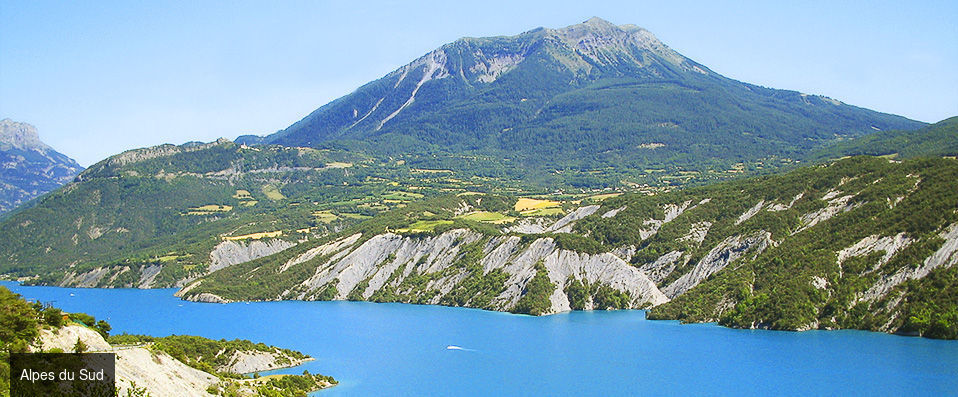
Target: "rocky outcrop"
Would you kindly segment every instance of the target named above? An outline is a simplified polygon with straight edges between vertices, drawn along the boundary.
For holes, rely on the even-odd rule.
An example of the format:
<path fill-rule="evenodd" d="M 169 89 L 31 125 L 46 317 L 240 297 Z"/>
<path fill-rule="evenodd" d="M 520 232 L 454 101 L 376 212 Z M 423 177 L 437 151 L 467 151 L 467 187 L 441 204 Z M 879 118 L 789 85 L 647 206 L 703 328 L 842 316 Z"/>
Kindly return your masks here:
<path fill-rule="evenodd" d="M 0 120 L 0 213 L 8 211 L 21 204 L 55 189 L 71 181 L 83 168 L 73 160 L 41 142 L 35 127 L 29 124 L 16 122 L 9 119 Z"/>
<path fill-rule="evenodd" d="M 155 281 L 164 268 L 163 262 L 149 265 L 100 267 L 82 271 L 70 271 L 64 274 L 63 278 L 57 283 L 58 286 L 67 287 L 94 288 L 99 287 L 147 288 L 168 287 L 170 285 L 157 285 Z M 295 245 L 294 243 L 278 239 L 269 240 L 255 240 L 248 242 L 227 240 L 220 243 L 210 252 L 210 262 L 205 275 L 221 269 L 267 256 L 280 252 Z M 175 282 L 175 286 L 182 287 L 204 273 L 195 273 Z M 135 281 L 117 281 L 122 280 L 120 276 L 127 272 L 138 274 Z M 215 298 L 207 297 L 211 301 L 220 301 Z"/>
<path fill-rule="evenodd" d="M 213 396 L 207 391 L 214 385 L 224 381 L 217 376 L 191 367 L 149 344 L 143 344 L 128 346 L 114 346 L 107 342 L 97 331 L 78 324 L 72 323 L 59 328 L 42 329 L 38 341 L 32 350 L 39 352 L 59 349 L 65 352 L 72 352 L 78 340 L 83 342 L 87 347 L 87 352 L 113 353 L 115 357 L 115 383 L 120 395 L 126 395 L 134 390 L 143 390 L 150 396 L 175 396 L 202 397 Z M 313 359 L 308 357 L 296 358 L 276 347 L 270 347 L 271 351 L 253 350 L 241 350 L 233 352 L 228 364 L 220 366 L 217 371 L 244 374 L 296 366 Z M 237 385 L 240 389 L 240 395 L 259 395 L 252 388 L 246 387 L 244 381 L 238 381 Z M 327 382 L 326 387 L 333 386 Z"/>
<path fill-rule="evenodd" d="M 167 144 L 146 148 L 130 150 L 114 156 L 108 159 L 107 162 L 110 166 L 120 166 L 128 164 L 162 157 L 166 157 L 181 153 L 200 151 L 216 146 L 231 143 L 228 139 L 220 138 L 217 141 L 203 144 L 187 144 L 178 146 L 170 144 Z"/>
<path fill-rule="evenodd" d="M 140 347 L 115 349 L 116 359 L 116 384 L 120 391 L 119 395 L 125 395 L 126 391 L 134 386 L 138 388 L 145 388 L 150 395 L 157 396 L 212 396 L 206 391 L 209 387 L 219 381 L 217 377 L 209 373 L 192 368 L 161 351 L 153 351 Z"/>
<path fill-rule="evenodd" d="M 648 275 L 648 277 L 658 285 L 672 273 L 683 257 L 683 252 L 679 251 L 671 251 L 661 256 L 651 263 L 644 264 L 639 268 Z M 687 262 L 690 260 L 686 257 L 682 263 Z"/>
<path fill-rule="evenodd" d="M 346 247 L 350 246 L 356 242 L 362 235 L 361 233 L 357 233 L 350 236 L 342 238 L 309 250 L 303 254 L 291 259 L 281 267 L 280 272 L 284 272 L 293 266 L 310 260 L 318 256 L 321 257 L 332 253 L 341 251 Z"/>
<path fill-rule="evenodd" d="M 940 235 L 945 241 L 936 252 L 924 260 L 921 265 L 915 268 L 911 267 L 905 267 L 901 268 L 893 274 L 884 276 L 880 279 L 864 293 L 860 300 L 865 301 L 873 301 L 883 296 L 896 286 L 908 280 L 922 278 L 926 276 L 933 270 L 940 267 L 951 267 L 958 264 L 958 224 L 952 224 L 943 231 Z"/>
<path fill-rule="evenodd" d="M 568 280 L 577 280 L 592 285 L 604 285 L 629 295 L 631 307 L 636 308 L 665 303 L 668 299 L 643 271 L 630 265 L 612 253 L 590 254 L 560 249 L 552 238 L 543 237 L 526 244 L 517 236 L 486 237 L 476 232 L 464 229 L 456 229 L 434 236 L 404 236 L 388 233 L 375 236 L 355 247 L 346 248 L 317 266 L 313 275 L 287 295 L 275 297 L 279 299 L 314 299 L 329 286 L 335 286 L 337 292 L 333 299 L 344 299 L 355 294 L 364 299 L 369 299 L 378 292 L 391 289 L 403 294 L 417 294 L 429 303 L 439 303 L 446 295 L 456 291 L 467 278 L 474 275 L 467 268 L 457 267 L 457 261 L 461 259 L 463 246 L 480 243 L 482 254 L 478 264 L 482 275 L 499 270 L 508 276 L 499 294 L 492 299 L 491 309 L 507 311 L 512 310 L 525 292 L 525 286 L 536 274 L 536 264 L 542 265 L 555 289 L 550 299 L 550 314 L 572 310 L 564 288 Z M 406 282 L 408 278 L 426 276 L 430 280 L 420 288 L 411 288 Z M 190 299 L 209 299 L 199 293 Z M 594 207 L 580 213 L 595 213 Z M 337 246 L 342 242 L 330 243 Z"/>
<path fill-rule="evenodd" d="M 278 349 L 274 348 L 273 351 L 236 351 L 227 364 L 217 369 L 220 371 L 240 374 L 244 374 L 298 366 L 309 359 L 298 359 L 290 356 Z"/>
<path fill-rule="evenodd" d="M 71 352 L 77 340 L 81 340 L 88 348 L 87 352 L 106 352 L 115 354 L 115 379 L 120 395 L 125 395 L 132 387 L 143 388 L 152 396 L 212 396 L 205 390 L 219 380 L 216 376 L 190 367 L 161 351 L 152 351 L 144 347 L 113 347 L 96 331 L 77 324 L 70 324 L 60 328 L 42 330 L 37 349 L 44 351 L 59 349 L 66 352 Z"/>
<path fill-rule="evenodd" d="M 847 212 L 857 207 L 857 205 L 849 203 L 854 196 L 852 194 L 840 196 L 842 192 L 835 190 L 831 190 L 821 198 L 828 203 L 824 208 L 802 215 L 800 220 L 802 225 L 799 229 L 795 230 L 793 234 L 806 230 L 816 225 L 821 222 L 825 221 L 838 214 L 843 212 Z"/>
<path fill-rule="evenodd" d="M 864 256 L 874 252 L 882 251 L 885 253 L 880 260 L 874 264 L 870 271 L 876 270 L 881 266 L 888 262 L 897 252 L 911 244 L 912 240 L 903 233 L 900 233 L 894 236 L 882 237 L 872 235 L 865 238 L 853 245 L 837 252 L 837 262 L 841 271 L 841 264 L 851 257 L 860 256 Z"/>
<path fill-rule="evenodd" d="M 108 351 L 112 348 L 97 331 L 77 324 L 69 324 L 60 328 L 51 329 L 47 328 L 40 331 L 40 337 L 35 350 L 42 351 L 49 351 L 53 349 L 60 349 L 66 352 L 72 352 L 75 344 L 78 340 L 83 342 L 87 346 L 89 351 Z"/>
<path fill-rule="evenodd" d="M 197 302 L 210 303 L 230 303 L 231 301 L 223 298 L 217 295 L 209 293 L 202 293 L 195 295 L 190 295 L 188 300 Z"/>
<path fill-rule="evenodd" d="M 596 212 L 601 207 L 598 205 L 591 205 L 578 208 L 562 218 L 550 227 L 546 229 L 547 232 L 570 233 L 572 232 L 572 228 L 575 222 Z"/>
<path fill-rule="evenodd" d="M 669 297 L 673 298 L 686 292 L 711 275 L 721 270 L 731 263 L 748 253 L 759 254 L 772 243 L 771 234 L 764 231 L 748 236 L 731 236 L 710 250 L 695 266 L 690 272 L 683 275 L 677 280 L 665 288 L 663 292 Z"/>
<path fill-rule="evenodd" d="M 295 245 L 295 244 L 284 240 L 276 239 L 269 240 L 253 240 L 249 242 L 226 240 L 217 245 L 210 253 L 210 264 L 207 272 L 213 272 L 229 266 L 246 262 L 280 252 Z"/>
<path fill-rule="evenodd" d="M 644 240 L 654 236 L 663 225 L 670 222 L 678 217 L 688 209 L 692 201 L 686 201 L 680 205 L 672 204 L 668 204 L 663 207 L 664 219 L 652 219 L 646 220 L 643 224 L 643 229 L 639 230 L 640 237 Z M 709 199 L 704 199 L 699 205 L 706 203 Z"/>
<path fill-rule="evenodd" d="M 741 215 L 740 216 L 735 223 L 736 226 L 746 221 L 751 218 L 761 210 L 765 203 L 765 200 L 761 200 L 754 206 Z"/>

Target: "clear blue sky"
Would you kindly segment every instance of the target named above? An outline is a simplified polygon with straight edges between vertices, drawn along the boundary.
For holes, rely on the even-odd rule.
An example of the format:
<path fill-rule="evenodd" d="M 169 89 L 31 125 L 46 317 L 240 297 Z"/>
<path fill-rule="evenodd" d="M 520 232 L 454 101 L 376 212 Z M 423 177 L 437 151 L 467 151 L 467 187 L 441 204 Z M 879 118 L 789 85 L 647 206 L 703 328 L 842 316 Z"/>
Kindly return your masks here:
<path fill-rule="evenodd" d="M 618 24 L 635 24 L 650 30 L 671 48 L 729 77 L 759 85 L 825 95 L 851 104 L 929 122 L 958 115 L 958 8 L 957 1 L 823 1 L 819 2 L 717 1 L 685 2 L 610 1 L 599 4 L 583 1 L 510 2 L 403 1 L 373 2 L 321 1 L 126 1 L 114 2 L 18 1 L 0 0 L 0 116 L 37 125 L 42 140 L 86 166 L 129 148 L 251 134 L 269 134 L 289 125 L 323 104 L 385 74 L 443 44 L 464 36 L 512 35 L 541 26 L 562 27 L 597 16 Z"/>

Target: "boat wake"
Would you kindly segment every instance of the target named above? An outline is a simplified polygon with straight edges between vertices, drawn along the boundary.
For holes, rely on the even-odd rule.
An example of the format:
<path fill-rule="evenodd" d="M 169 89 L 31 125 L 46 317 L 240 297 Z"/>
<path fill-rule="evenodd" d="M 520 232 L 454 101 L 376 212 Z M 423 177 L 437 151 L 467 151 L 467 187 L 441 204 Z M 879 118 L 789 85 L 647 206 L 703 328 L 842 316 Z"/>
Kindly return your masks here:
<path fill-rule="evenodd" d="M 449 345 L 445 348 L 448 350 L 452 350 L 467 351 L 474 352 L 477 350 L 465 348 L 459 346 L 453 345 Z"/>

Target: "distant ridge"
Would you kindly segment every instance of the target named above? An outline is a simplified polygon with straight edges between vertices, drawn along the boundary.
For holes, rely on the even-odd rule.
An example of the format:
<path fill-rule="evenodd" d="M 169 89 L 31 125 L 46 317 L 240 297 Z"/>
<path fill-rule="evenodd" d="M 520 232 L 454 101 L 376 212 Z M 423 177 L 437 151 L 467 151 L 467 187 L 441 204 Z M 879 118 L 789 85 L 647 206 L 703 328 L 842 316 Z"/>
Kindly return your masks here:
<path fill-rule="evenodd" d="M 73 179 L 83 168 L 72 159 L 52 149 L 40 140 L 35 127 L 29 124 L 3 119 L 0 123 L 0 164 L 4 164 L 0 169 L 0 214 L 7 212 L 19 205 L 57 188 Z"/>

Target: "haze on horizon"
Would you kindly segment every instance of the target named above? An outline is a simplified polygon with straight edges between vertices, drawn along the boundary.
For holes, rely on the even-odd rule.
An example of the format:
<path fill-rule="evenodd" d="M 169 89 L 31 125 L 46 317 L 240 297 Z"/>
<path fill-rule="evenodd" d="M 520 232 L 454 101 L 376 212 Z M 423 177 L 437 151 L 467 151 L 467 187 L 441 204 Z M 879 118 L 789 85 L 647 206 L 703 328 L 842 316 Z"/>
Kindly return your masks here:
<path fill-rule="evenodd" d="M 958 114 L 958 78 L 952 65 L 958 64 L 957 4 L 942 1 L 903 5 L 891 2 L 805 3 L 797 6 L 746 2 L 729 5 L 699 2 L 676 5 L 620 1 L 596 5 L 571 2 L 492 3 L 483 8 L 437 2 L 410 5 L 399 1 L 354 6 L 343 3 L 144 3 L 80 4 L 44 2 L 5 2 L 0 7 L 0 103 L 0 117 L 37 125 L 41 140 L 85 166 L 130 148 L 252 134 L 263 135 L 285 128 L 313 110 L 457 38 L 518 34 L 538 27 L 561 28 L 596 16 L 617 23 L 643 26 L 676 51 L 728 77 L 755 84 L 828 96 L 850 104 L 931 123 Z"/>

